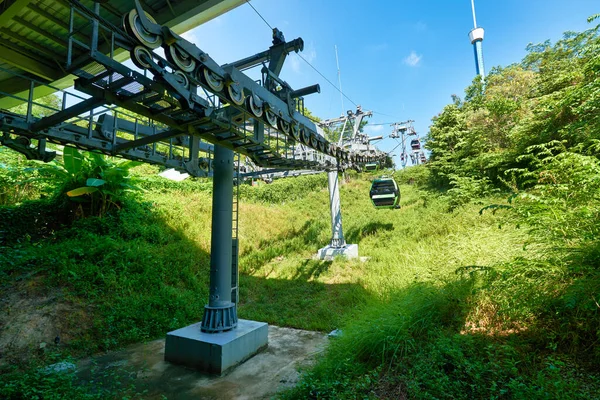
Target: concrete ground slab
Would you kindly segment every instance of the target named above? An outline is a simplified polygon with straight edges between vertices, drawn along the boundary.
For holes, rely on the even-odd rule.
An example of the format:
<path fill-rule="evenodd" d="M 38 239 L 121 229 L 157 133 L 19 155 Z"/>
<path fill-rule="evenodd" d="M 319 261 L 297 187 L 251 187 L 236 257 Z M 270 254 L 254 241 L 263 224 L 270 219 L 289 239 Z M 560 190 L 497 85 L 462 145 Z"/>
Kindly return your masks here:
<path fill-rule="evenodd" d="M 201 322 L 167 333 L 165 348 L 165 360 L 177 364 L 194 368 L 202 372 L 217 374 L 223 374 L 240 363 L 250 358 L 267 346 L 268 338 L 268 325 L 263 322 L 252 321 L 240 319 L 235 329 L 220 333 L 206 333 L 201 331 Z"/>
<path fill-rule="evenodd" d="M 143 344 L 134 345 L 123 350 L 89 358 L 79 363 L 77 375 L 83 383 L 98 391 L 115 392 L 129 387 L 133 394 L 140 393 L 142 399 L 160 399 L 164 398 L 177 400 L 192 399 L 223 400 L 269 399 L 280 391 L 293 386 L 297 383 L 299 375 L 297 371 L 298 366 L 308 364 L 325 349 L 328 341 L 326 334 L 315 332 L 269 326 L 268 347 L 264 350 L 222 376 L 209 375 L 164 361 L 165 340 L 158 340 Z"/>
<path fill-rule="evenodd" d="M 348 244 L 342 247 L 337 247 L 327 246 L 318 250 L 317 258 L 321 260 L 333 260 L 337 256 L 345 257 L 347 259 L 354 259 L 359 257 L 358 252 L 358 244 Z"/>

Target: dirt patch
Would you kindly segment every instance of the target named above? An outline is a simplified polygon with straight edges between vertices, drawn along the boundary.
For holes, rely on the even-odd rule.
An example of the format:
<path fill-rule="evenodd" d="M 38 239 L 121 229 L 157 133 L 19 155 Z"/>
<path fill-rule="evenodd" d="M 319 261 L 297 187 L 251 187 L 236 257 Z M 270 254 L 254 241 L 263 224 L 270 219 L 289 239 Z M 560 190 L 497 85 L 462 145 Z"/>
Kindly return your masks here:
<path fill-rule="evenodd" d="M 380 379 L 373 392 L 378 399 L 387 400 L 404 400 L 408 399 L 408 397 L 405 386 L 400 382 L 385 376 Z"/>
<path fill-rule="evenodd" d="M 81 334 L 91 323 L 90 313 L 82 307 L 64 298 L 63 290 L 55 288 L 51 289 L 46 288 L 42 278 L 35 278 L 4 289 L 0 295 L 0 367 L 10 363 L 20 362 L 34 354 L 46 352 L 54 346 L 67 346 L 73 339 Z"/>

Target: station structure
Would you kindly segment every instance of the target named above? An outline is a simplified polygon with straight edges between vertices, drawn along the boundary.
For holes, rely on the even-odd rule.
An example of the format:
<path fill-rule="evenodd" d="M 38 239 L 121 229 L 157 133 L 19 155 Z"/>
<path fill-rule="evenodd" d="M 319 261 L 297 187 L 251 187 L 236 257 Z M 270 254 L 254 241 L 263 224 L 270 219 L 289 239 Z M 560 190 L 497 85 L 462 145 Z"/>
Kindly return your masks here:
<path fill-rule="evenodd" d="M 227 63 L 220 63 L 179 34 L 243 4 L 246 0 L 97 0 L 5 0 L 0 3 L 0 144 L 33 159 L 49 162 L 56 157 L 55 144 L 168 167 L 199 177 L 213 177 L 213 186 L 209 299 L 199 323 L 167 333 L 165 359 L 211 373 L 223 373 L 267 346 L 267 324 L 237 318 L 238 286 L 237 191 L 233 182 L 240 183 L 240 156 L 269 173 L 293 174 L 297 171 L 320 171 L 328 173 L 331 210 L 332 236 L 328 250 L 348 248 L 342 233 L 338 171 L 383 161 L 384 153 L 364 151 L 358 146 L 330 142 L 305 114 L 304 98 L 320 91 L 319 84 L 295 90 L 279 76 L 288 54 L 304 50 L 301 37 L 287 42 L 281 30 L 272 29 L 271 44 L 262 52 Z M 51 94 L 59 97 L 58 106 L 52 106 L 38 99 Z M 250 68 L 260 68 L 261 80 L 255 81 L 244 72 Z M 135 67 L 122 63 L 130 57 Z M 323 251 L 324 257 L 333 252 Z"/>

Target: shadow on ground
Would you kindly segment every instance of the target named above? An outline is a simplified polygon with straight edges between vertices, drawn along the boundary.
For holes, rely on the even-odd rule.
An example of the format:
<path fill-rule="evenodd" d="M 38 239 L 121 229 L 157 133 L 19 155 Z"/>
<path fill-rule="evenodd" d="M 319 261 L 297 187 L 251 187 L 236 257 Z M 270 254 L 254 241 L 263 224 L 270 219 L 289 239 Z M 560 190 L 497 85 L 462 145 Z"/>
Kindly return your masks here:
<path fill-rule="evenodd" d="M 45 305 L 50 309 L 63 307 L 63 301 L 76 308 L 77 324 L 52 321 L 48 323 L 49 329 L 43 338 L 36 337 L 24 345 L 17 366 L 0 379 L 0 383 L 7 384 L 20 380 L 22 375 L 72 355 L 79 357 L 87 354 L 114 350 L 131 343 L 139 343 L 162 337 L 168 332 L 200 321 L 208 298 L 209 268 L 209 254 L 186 235 L 184 227 L 164 210 L 155 210 L 151 204 L 132 204 L 126 206 L 117 216 L 82 220 L 56 231 L 49 237 L 34 243 L 23 242 L 11 247 L 2 256 L 11 262 L 0 266 L 0 272 L 7 283 L 2 298 L 10 299 L 7 293 L 18 290 L 16 279 L 39 280 L 47 288 L 61 292 L 60 301 Z M 312 280 L 327 271 L 331 263 L 306 260 L 290 279 L 260 278 L 245 274 L 240 275 L 240 301 L 238 314 L 240 318 L 256 320 L 279 326 L 325 331 L 335 328 L 343 316 L 367 298 L 367 292 L 358 284 L 324 284 Z M 308 249 L 317 250 L 320 245 L 320 236 L 326 224 L 310 219 L 300 228 L 259 244 L 257 249 L 245 255 L 240 264 L 258 269 L 278 256 Z M 107 385 L 107 393 L 119 397 L 121 393 L 147 398 L 138 388 L 137 382 L 144 377 L 116 361 L 97 375 L 82 376 L 83 380 L 99 387 Z M 62 393 L 65 388 L 46 378 L 40 385 L 47 394 Z M 160 378 L 153 383 L 156 393 L 169 390 L 174 383 Z M 25 296 L 31 297 L 41 296 L 45 291 L 30 290 Z M 49 345 L 40 350 L 40 339 Z M 60 338 L 59 344 L 53 345 L 56 336 Z"/>
<path fill-rule="evenodd" d="M 374 235 L 379 232 L 390 231 L 394 229 L 394 225 L 391 223 L 371 222 L 364 225 L 359 226 L 348 229 L 345 235 L 346 241 L 349 243 L 353 243 L 358 244 L 364 238 L 368 236 Z"/>

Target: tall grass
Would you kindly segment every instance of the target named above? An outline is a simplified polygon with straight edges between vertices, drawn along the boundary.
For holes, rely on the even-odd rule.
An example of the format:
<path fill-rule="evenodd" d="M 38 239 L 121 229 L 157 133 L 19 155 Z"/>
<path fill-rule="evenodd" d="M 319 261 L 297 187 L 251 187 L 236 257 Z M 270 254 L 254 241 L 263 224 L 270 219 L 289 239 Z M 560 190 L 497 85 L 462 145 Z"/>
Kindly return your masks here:
<path fill-rule="evenodd" d="M 301 383 L 283 398 L 520 398 L 599 398 L 600 378 L 598 374 L 600 310 L 597 300 L 600 290 L 597 235 L 597 160 L 592 157 L 566 153 L 548 155 L 535 159 L 534 168 L 524 171 L 537 184 L 528 190 L 509 197 L 510 203 L 488 206 L 487 210 L 506 210 L 500 219 L 480 219 L 474 205 L 463 205 L 451 213 L 443 213 L 443 199 L 432 197 L 421 217 L 419 235 L 406 242 L 416 248 L 409 254 L 442 266 L 433 273 L 428 265 L 419 264 L 413 281 L 402 282 L 390 270 L 395 257 L 381 255 L 388 269 L 382 272 L 378 288 L 389 287 L 388 295 L 377 297 L 343 324 L 341 338 L 336 338 L 318 364 L 306 372 Z M 494 198 L 479 199 L 489 204 Z M 482 216 L 492 216 L 493 212 L 483 212 Z M 453 202 L 451 193 L 446 204 Z M 459 229 L 450 222 L 462 225 Z"/>
<path fill-rule="evenodd" d="M 553 364 L 538 354 L 522 362 L 522 350 L 505 342 L 512 333 L 522 334 L 538 320 L 540 307 L 546 304 L 542 297 L 513 315 L 515 304 L 522 304 L 544 280 L 543 272 L 519 271 L 530 280 L 522 280 L 510 270 L 518 267 L 510 260 L 536 258 L 545 247 L 529 245 L 526 227 L 518 227 L 499 215 L 478 212 L 482 205 L 502 201 L 493 197 L 448 211 L 448 199 L 414 185 L 410 170 L 397 177 L 401 185 L 402 197 L 400 210 L 374 210 L 368 197 L 371 175 L 357 175 L 341 187 L 344 229 L 348 243 L 357 243 L 363 260 L 314 261 L 316 250 L 328 243 L 330 236 L 328 196 L 323 176 L 283 180 L 275 185 L 244 188 L 240 209 L 240 317 L 282 326 L 325 331 L 341 328 L 343 335 L 334 340 L 325 358 L 288 397 L 304 398 L 385 397 L 385 393 L 409 394 L 419 397 L 442 397 L 446 394 L 466 393 L 478 397 L 495 384 L 494 394 L 525 393 L 535 382 L 571 374 L 573 369 L 558 356 Z M 21 237 L 3 251 L 0 277 L 6 288 L 19 277 L 42 278 L 48 285 L 61 288 L 70 302 L 85 306 L 86 319 L 93 323 L 74 330 L 73 339 L 62 348 L 68 354 L 81 355 L 163 336 L 168 331 L 200 320 L 207 297 L 210 243 L 211 182 L 197 181 L 174 183 L 154 178 L 140 185 L 147 189 L 129 200 L 120 212 L 101 218 L 83 219 L 43 237 Z M 580 394 L 580 380 L 570 387 L 562 379 L 558 389 Z M 560 294 L 572 289 L 573 278 L 562 279 L 558 269 L 556 276 L 564 281 Z M 490 368 L 494 373 L 476 375 L 475 369 Z M 496 332 L 497 336 L 482 333 L 482 328 Z M 426 173 L 415 170 L 415 178 Z M 295 193 L 291 200 L 282 194 Z M 426 369 L 430 359 L 434 368 Z"/>

